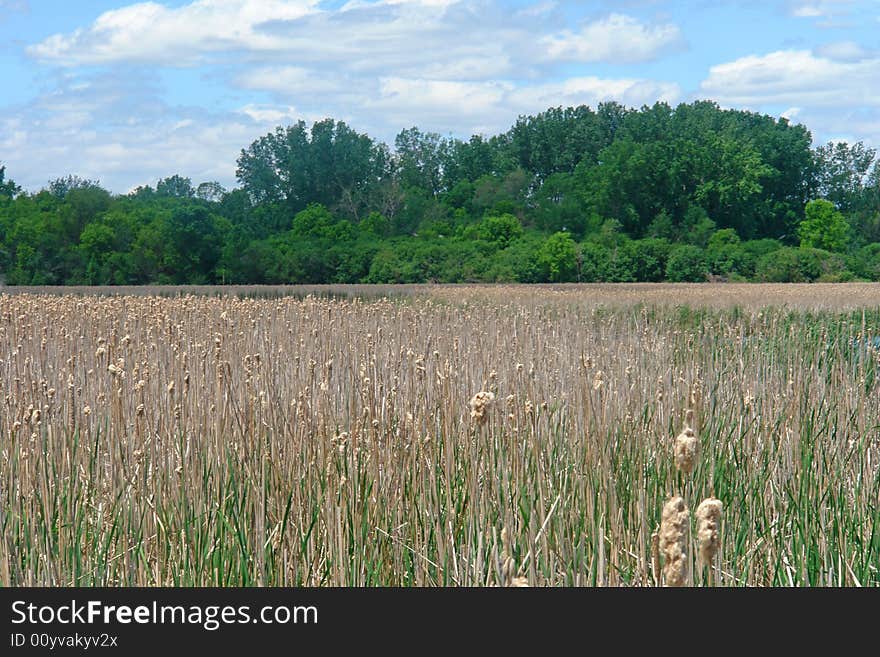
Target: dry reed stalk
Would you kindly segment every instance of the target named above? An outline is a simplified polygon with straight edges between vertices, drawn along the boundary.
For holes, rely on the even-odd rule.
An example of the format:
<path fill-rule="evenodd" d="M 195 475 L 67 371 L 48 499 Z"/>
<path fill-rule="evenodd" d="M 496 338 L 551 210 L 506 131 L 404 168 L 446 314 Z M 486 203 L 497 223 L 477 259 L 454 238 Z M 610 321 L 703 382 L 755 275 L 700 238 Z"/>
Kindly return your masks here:
<path fill-rule="evenodd" d="M 652 572 L 656 586 L 660 586 L 662 583 L 662 578 L 660 551 L 660 541 L 659 526 L 651 535 L 651 558 Z"/>

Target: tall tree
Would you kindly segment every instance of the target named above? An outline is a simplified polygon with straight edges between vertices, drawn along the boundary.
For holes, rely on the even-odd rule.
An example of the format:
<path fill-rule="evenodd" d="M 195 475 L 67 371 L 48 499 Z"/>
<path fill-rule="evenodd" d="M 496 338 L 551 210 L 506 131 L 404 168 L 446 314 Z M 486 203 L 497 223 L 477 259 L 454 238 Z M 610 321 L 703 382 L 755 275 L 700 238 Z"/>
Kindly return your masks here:
<path fill-rule="evenodd" d="M 858 206 L 866 186 L 871 167 L 876 157 L 876 150 L 865 146 L 862 141 L 850 146 L 847 142 L 839 141 L 828 143 L 817 148 L 814 153 L 815 159 L 815 177 L 816 191 L 819 196 L 830 201 L 844 213 L 852 211 Z"/>
<path fill-rule="evenodd" d="M 236 174 L 243 187 L 255 204 L 268 203 L 283 203 L 289 212 L 298 212 L 311 203 L 319 203 L 329 207 L 335 206 L 342 198 L 344 189 L 355 195 L 366 195 L 370 189 L 382 180 L 388 165 L 388 149 L 376 144 L 369 136 L 357 133 L 342 122 L 328 119 L 315 123 L 309 131 L 302 120 L 285 128 L 280 127 L 252 143 L 248 149 L 242 150 L 237 162 Z"/>
<path fill-rule="evenodd" d="M 824 199 L 816 199 L 807 204 L 805 210 L 805 218 L 797 229 L 801 242 L 800 246 L 818 248 L 834 252 L 844 252 L 849 244 L 849 227 L 844 217 L 831 202 Z"/>
<path fill-rule="evenodd" d="M 185 199 L 195 197 L 195 191 L 193 188 L 191 179 L 176 174 L 158 181 L 156 188 L 156 195 L 162 197 L 184 198 Z"/>
<path fill-rule="evenodd" d="M 20 193 L 21 189 L 13 180 L 6 178 L 6 170 L 5 166 L 0 166 L 0 201 L 5 200 L 10 200 Z"/>
<path fill-rule="evenodd" d="M 415 127 L 401 131 L 395 138 L 395 160 L 397 176 L 404 188 L 418 188 L 426 191 L 432 195 L 436 195 L 443 189 L 444 175 L 444 163 L 448 158 L 447 154 L 451 146 L 451 142 L 444 139 L 437 133 L 424 133 Z"/>
<path fill-rule="evenodd" d="M 59 199 L 65 199 L 69 193 L 75 190 L 81 190 L 95 188 L 100 188 L 100 183 L 96 180 L 87 179 L 74 175 L 65 176 L 57 178 L 49 182 L 47 189 L 52 195 Z"/>
<path fill-rule="evenodd" d="M 220 202 L 227 193 L 227 191 L 219 182 L 213 181 L 199 183 L 195 191 L 195 197 L 203 201 L 214 203 Z"/>
<path fill-rule="evenodd" d="M 521 116 L 509 132 L 508 148 L 518 165 L 535 176 L 539 184 L 553 174 L 562 173 L 572 173 L 577 165 L 583 160 L 593 164 L 600 150 L 610 143 L 609 130 L 603 129 L 602 118 L 586 106 L 564 108 L 560 107 L 551 108 L 535 116 Z"/>

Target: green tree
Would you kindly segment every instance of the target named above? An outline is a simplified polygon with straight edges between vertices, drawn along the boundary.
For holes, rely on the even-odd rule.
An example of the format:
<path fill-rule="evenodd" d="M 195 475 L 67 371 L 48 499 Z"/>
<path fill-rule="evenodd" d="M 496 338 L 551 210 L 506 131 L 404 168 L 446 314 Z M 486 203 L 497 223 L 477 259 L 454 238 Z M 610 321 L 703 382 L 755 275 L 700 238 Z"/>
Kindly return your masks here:
<path fill-rule="evenodd" d="M 359 227 L 361 231 L 370 235 L 380 238 L 384 237 L 388 234 L 390 227 L 390 223 L 388 219 L 379 212 L 374 211 L 369 213 L 367 217 L 360 222 Z"/>
<path fill-rule="evenodd" d="M 477 234 L 480 238 L 489 242 L 501 249 L 505 248 L 514 240 L 520 237 L 523 233 L 522 227 L 518 219 L 511 214 L 506 213 L 499 215 L 489 215 L 484 218 L 477 227 Z"/>
<path fill-rule="evenodd" d="M 582 161 L 594 165 L 600 150 L 611 143 L 610 134 L 603 124 L 603 118 L 589 107 L 583 105 L 569 108 L 555 107 L 533 116 L 521 117 L 505 136 L 504 142 L 511 159 L 524 170 L 535 176 L 537 183 L 541 184 L 554 174 L 564 173 L 571 174 Z"/>
<path fill-rule="evenodd" d="M 849 263 L 849 268 L 859 277 L 872 281 L 880 281 L 880 243 L 872 243 L 864 246 L 854 253 L 851 257 Z"/>
<path fill-rule="evenodd" d="M 184 198 L 185 199 L 194 197 L 196 193 L 193 188 L 191 179 L 177 174 L 163 179 L 158 182 L 156 188 L 156 195 L 162 197 Z"/>
<path fill-rule="evenodd" d="M 674 249 L 670 255 L 666 267 L 666 279 L 671 282 L 702 282 L 706 280 L 708 273 L 708 268 L 704 253 L 701 249 L 692 245 L 681 245 Z"/>
<path fill-rule="evenodd" d="M 200 183 L 195 190 L 194 194 L 196 198 L 207 202 L 216 203 L 221 201 L 227 193 L 227 191 L 219 182 L 213 181 L 209 181 Z"/>
<path fill-rule="evenodd" d="M 538 251 L 536 261 L 542 272 L 544 280 L 553 282 L 577 281 L 578 250 L 577 245 L 570 234 L 558 231 L 547 238 Z"/>
<path fill-rule="evenodd" d="M 99 182 L 95 180 L 86 179 L 73 175 L 58 178 L 49 182 L 47 189 L 52 195 L 61 200 L 65 199 L 70 192 L 76 190 L 86 190 L 92 188 L 100 188 Z"/>
<path fill-rule="evenodd" d="M 309 131 L 302 120 L 285 128 L 280 127 L 255 141 L 246 150 L 242 150 L 237 162 L 236 176 L 254 204 L 283 203 L 289 211 L 298 212 L 312 203 L 318 203 L 331 207 L 338 203 L 346 192 L 353 200 L 346 204 L 356 206 L 387 173 L 390 159 L 386 146 L 377 144 L 367 135 L 358 134 L 344 123 L 327 119 L 315 123 Z"/>
<path fill-rule="evenodd" d="M 709 238 L 706 253 L 707 260 L 711 271 L 716 274 L 728 274 L 739 270 L 739 265 L 742 259 L 741 239 L 733 228 L 725 228 L 717 231 Z"/>
<path fill-rule="evenodd" d="M 6 170 L 5 166 L 0 166 L 0 202 L 13 200 L 12 199 L 21 192 L 21 188 L 12 180 L 6 178 Z"/>
<path fill-rule="evenodd" d="M 876 150 L 867 147 L 861 142 L 851 145 L 846 142 L 830 142 L 817 148 L 814 153 L 815 161 L 815 192 L 821 197 L 830 201 L 845 214 L 856 208 L 864 191 L 871 166 L 876 157 Z"/>
<path fill-rule="evenodd" d="M 806 247 L 797 248 L 785 247 L 760 258 L 756 266 L 756 279 L 765 282 L 809 282 L 816 281 L 839 282 L 851 279 L 853 275 L 846 270 L 845 261 L 841 255 L 824 250 Z"/>
<path fill-rule="evenodd" d="M 395 138 L 395 162 L 398 179 L 405 188 L 417 188 L 425 191 L 432 195 L 438 194 L 443 188 L 443 163 L 452 144 L 435 133 L 424 133 L 415 127 L 401 131 Z"/>
<path fill-rule="evenodd" d="M 818 248 L 834 252 L 844 252 L 849 244 L 849 227 L 844 216 L 839 212 L 831 202 L 823 199 L 816 199 L 807 203 L 805 210 L 805 219 L 801 223 L 798 230 L 801 246 Z"/>

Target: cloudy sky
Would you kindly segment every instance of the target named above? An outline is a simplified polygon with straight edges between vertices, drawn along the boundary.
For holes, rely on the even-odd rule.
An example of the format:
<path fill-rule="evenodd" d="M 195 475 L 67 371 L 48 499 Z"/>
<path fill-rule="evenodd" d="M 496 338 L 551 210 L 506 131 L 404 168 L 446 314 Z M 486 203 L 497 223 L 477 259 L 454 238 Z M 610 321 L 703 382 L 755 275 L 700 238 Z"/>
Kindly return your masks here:
<path fill-rule="evenodd" d="M 519 116 L 548 108 L 615 100 L 629 106 L 710 98 L 722 105 L 786 117 L 809 126 L 817 144 L 840 139 L 880 146 L 880 2 L 874 0 L 345 0 L 169 0 L 133 3 L 122 0 L 0 0 L 0 162 L 15 181 L 34 192 L 56 177 L 72 174 L 97 180 L 116 193 L 178 173 L 198 182 L 216 180 L 229 187 L 235 186 L 235 161 L 241 149 L 279 124 L 332 117 L 388 143 L 406 126 L 461 137 L 505 131 Z"/>

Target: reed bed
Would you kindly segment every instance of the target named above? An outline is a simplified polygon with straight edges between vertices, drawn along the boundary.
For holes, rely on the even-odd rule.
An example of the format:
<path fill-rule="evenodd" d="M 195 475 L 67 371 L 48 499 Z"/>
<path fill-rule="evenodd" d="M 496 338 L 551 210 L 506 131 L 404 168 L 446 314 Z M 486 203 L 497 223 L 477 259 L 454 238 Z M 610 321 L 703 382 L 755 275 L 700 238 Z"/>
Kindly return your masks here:
<path fill-rule="evenodd" d="M 707 303 L 703 289 L 684 285 L 653 299 L 618 287 L 618 297 L 592 286 L 547 288 L 442 286 L 389 294 L 247 293 L 67 295 L 20 292 L 0 296 L 0 585 L 242 586 L 246 585 L 543 586 L 575 585 L 880 586 L 880 359 L 874 337 L 880 335 L 880 302 L 871 302 L 878 288 L 837 289 L 830 305 L 827 286 L 813 287 L 815 297 L 779 308 L 760 303 L 778 287 L 746 286 L 756 298 L 741 304 Z"/>

